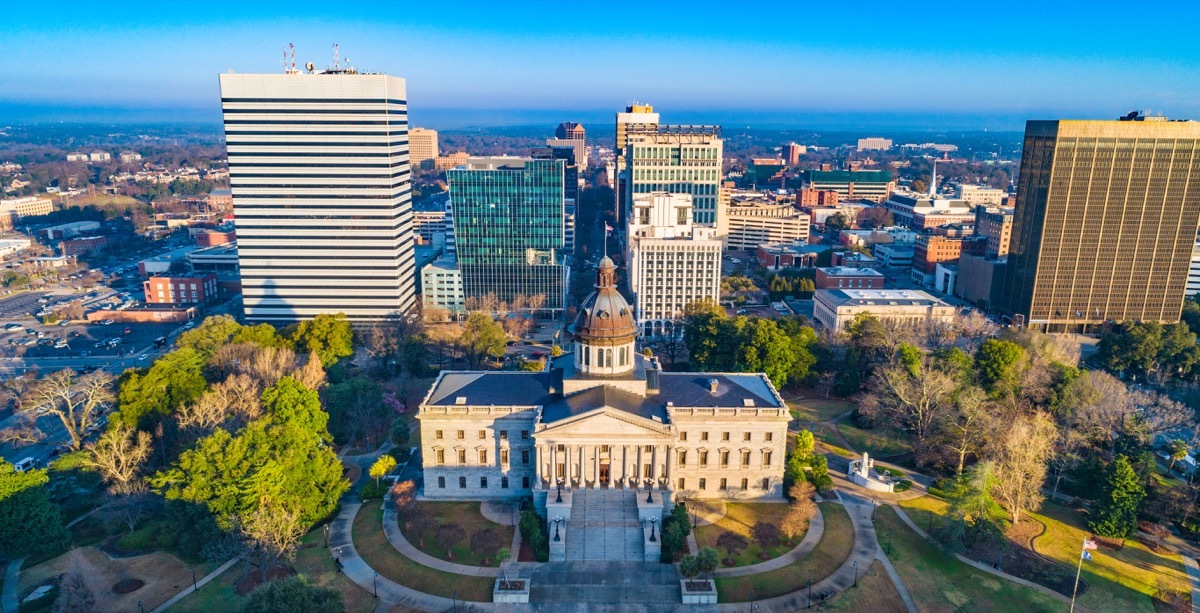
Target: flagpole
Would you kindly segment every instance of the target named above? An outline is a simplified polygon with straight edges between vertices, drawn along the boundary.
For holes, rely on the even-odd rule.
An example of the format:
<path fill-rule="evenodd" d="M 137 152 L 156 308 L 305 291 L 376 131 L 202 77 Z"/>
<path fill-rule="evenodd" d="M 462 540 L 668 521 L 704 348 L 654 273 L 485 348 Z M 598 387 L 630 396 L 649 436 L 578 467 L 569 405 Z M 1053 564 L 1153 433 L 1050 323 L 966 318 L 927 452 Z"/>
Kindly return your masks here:
<path fill-rule="evenodd" d="M 1071 600 L 1070 613 L 1073 613 L 1081 571 L 1082 563 L 1084 555 L 1086 552 L 1086 545 L 1087 539 L 1085 536 L 1083 547 L 1079 556 L 1077 572 Z"/>

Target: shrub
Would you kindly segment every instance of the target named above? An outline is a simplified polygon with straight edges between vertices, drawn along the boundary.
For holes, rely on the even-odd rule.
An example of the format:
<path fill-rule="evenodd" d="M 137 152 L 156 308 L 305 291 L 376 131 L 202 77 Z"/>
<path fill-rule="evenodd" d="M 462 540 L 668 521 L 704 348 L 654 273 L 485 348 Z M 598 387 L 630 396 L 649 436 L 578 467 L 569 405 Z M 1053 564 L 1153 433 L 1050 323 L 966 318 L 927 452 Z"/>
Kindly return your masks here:
<path fill-rule="evenodd" d="M 360 500 L 364 502 L 371 500 L 383 498 L 382 497 L 388 490 L 390 486 L 378 484 L 373 481 L 369 481 L 362 489 L 360 493 Z"/>
<path fill-rule="evenodd" d="M 906 479 L 902 479 L 897 482 L 894 487 L 893 491 L 898 493 L 908 491 L 912 489 L 913 483 L 912 481 Z"/>
<path fill-rule="evenodd" d="M 411 454 L 410 448 L 406 447 L 392 447 L 389 451 L 389 455 L 395 460 L 398 465 L 402 465 L 410 460 Z"/>
<path fill-rule="evenodd" d="M 411 437 L 411 431 L 406 419 L 403 416 L 393 421 L 390 430 L 390 438 L 393 444 L 397 447 L 402 447 L 407 448 Z"/>
<path fill-rule="evenodd" d="M 527 508 L 522 511 L 519 526 L 523 541 L 528 544 L 539 562 L 546 562 L 549 558 L 549 537 L 547 524 L 538 514 L 531 509 Z"/>

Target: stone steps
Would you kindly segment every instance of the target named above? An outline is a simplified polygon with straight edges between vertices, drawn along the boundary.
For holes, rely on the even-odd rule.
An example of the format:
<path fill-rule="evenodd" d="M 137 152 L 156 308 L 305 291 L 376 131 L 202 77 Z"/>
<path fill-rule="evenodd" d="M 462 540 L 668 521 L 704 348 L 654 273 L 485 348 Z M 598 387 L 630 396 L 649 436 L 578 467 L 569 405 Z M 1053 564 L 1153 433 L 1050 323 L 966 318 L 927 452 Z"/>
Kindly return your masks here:
<path fill-rule="evenodd" d="M 621 490 L 596 490 L 578 489 L 573 492 L 571 518 L 566 530 L 567 542 L 566 559 L 573 561 L 596 560 L 621 561 L 642 561 L 644 554 L 641 526 L 638 520 L 637 505 L 632 492 Z"/>
<path fill-rule="evenodd" d="M 535 583 L 530 586 L 530 601 L 538 603 L 594 603 L 617 604 L 680 604 L 682 597 L 680 587 L 656 586 L 640 587 L 575 584 L 552 586 L 540 586 Z"/>

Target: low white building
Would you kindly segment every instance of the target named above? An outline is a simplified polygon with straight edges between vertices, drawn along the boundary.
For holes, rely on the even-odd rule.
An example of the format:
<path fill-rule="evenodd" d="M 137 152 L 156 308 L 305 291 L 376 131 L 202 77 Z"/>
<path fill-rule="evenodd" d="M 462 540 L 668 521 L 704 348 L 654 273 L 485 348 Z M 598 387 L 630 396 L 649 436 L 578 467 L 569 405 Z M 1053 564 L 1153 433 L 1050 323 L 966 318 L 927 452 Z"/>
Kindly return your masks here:
<path fill-rule="evenodd" d="M 950 295 L 955 295 L 955 291 L 957 286 L 958 272 L 958 266 L 954 264 L 937 263 L 935 268 L 934 279 L 934 288 L 938 291 Z"/>
<path fill-rule="evenodd" d="M 973 206 L 985 206 L 998 207 L 1002 205 L 1004 200 L 1009 194 L 1004 190 L 984 185 L 978 185 L 956 184 L 954 187 L 955 198 L 963 201 Z"/>
<path fill-rule="evenodd" d="M 760 200 L 739 200 L 735 197 L 732 202 L 722 205 L 725 214 L 718 217 L 717 233 L 724 242 L 727 249 L 752 250 L 761 244 L 788 243 L 808 240 L 810 235 L 811 215 L 794 207 L 790 202 L 782 204 Z"/>
<path fill-rule="evenodd" d="M 915 328 L 931 320 L 951 323 L 956 313 L 956 308 L 925 292 L 913 290 L 867 290 L 831 289 L 814 292 L 814 321 L 831 330 L 841 331 L 858 313 L 869 313 L 877 318 L 895 321 Z"/>
<path fill-rule="evenodd" d="M 912 245 L 884 244 L 877 244 L 874 248 L 874 255 L 880 266 L 891 268 L 909 268 L 913 265 L 913 261 L 915 254 L 915 250 Z"/>
<path fill-rule="evenodd" d="M 88 156 L 89 161 L 94 162 L 103 162 L 111 160 L 111 154 L 105 151 L 92 151 Z"/>
<path fill-rule="evenodd" d="M 5 258 L 14 255 L 31 247 L 33 242 L 29 239 L 17 238 L 11 239 L 0 239 L 0 258 Z"/>
<path fill-rule="evenodd" d="M 451 316 L 458 317 L 466 312 L 465 299 L 461 272 L 455 259 L 450 257 L 442 257 L 428 264 L 421 269 L 421 298 L 424 310 L 427 315 L 432 311 L 443 310 L 448 311 Z"/>
<path fill-rule="evenodd" d="M 119 154 L 120 162 L 127 164 L 132 164 L 141 161 L 142 157 L 140 153 L 133 151 L 124 151 Z"/>
<path fill-rule="evenodd" d="M 693 202 L 691 194 L 672 194 L 665 191 L 634 195 L 628 230 L 629 283 L 635 298 L 635 316 L 644 334 L 660 333 L 667 324 L 682 317 L 684 309 L 691 303 L 704 300 L 718 301 L 720 289 L 720 263 L 722 244 L 717 237 L 715 227 L 693 224 Z"/>

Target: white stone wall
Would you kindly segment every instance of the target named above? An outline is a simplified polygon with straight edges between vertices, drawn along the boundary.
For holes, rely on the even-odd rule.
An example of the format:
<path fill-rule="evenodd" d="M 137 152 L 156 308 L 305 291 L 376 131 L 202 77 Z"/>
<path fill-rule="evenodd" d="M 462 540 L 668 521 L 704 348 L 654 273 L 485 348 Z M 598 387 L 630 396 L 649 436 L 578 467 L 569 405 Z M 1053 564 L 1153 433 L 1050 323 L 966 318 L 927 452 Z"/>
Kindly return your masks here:
<path fill-rule="evenodd" d="M 433 499 L 467 499 L 472 500 L 513 498 L 527 496 L 536 484 L 536 452 L 533 435 L 536 411 L 532 409 L 512 411 L 491 407 L 423 407 L 418 415 L 421 429 L 421 450 L 424 469 L 424 496 Z M 505 451 L 508 455 L 508 463 L 501 463 Z M 508 488 L 502 487 L 507 476 Z M 524 478 L 528 478 L 528 487 L 524 486 Z"/>
<path fill-rule="evenodd" d="M 782 499 L 782 482 L 786 457 L 787 426 L 791 415 L 784 409 L 776 415 L 755 417 L 745 414 L 729 417 L 710 415 L 687 416 L 676 413 L 673 418 L 678 437 L 673 452 L 670 487 L 679 498 L 771 499 Z M 728 453 L 728 463 L 722 464 L 722 454 Z M 749 454 L 748 463 L 743 464 L 745 453 Z M 743 490 L 743 479 L 747 487 Z"/>

